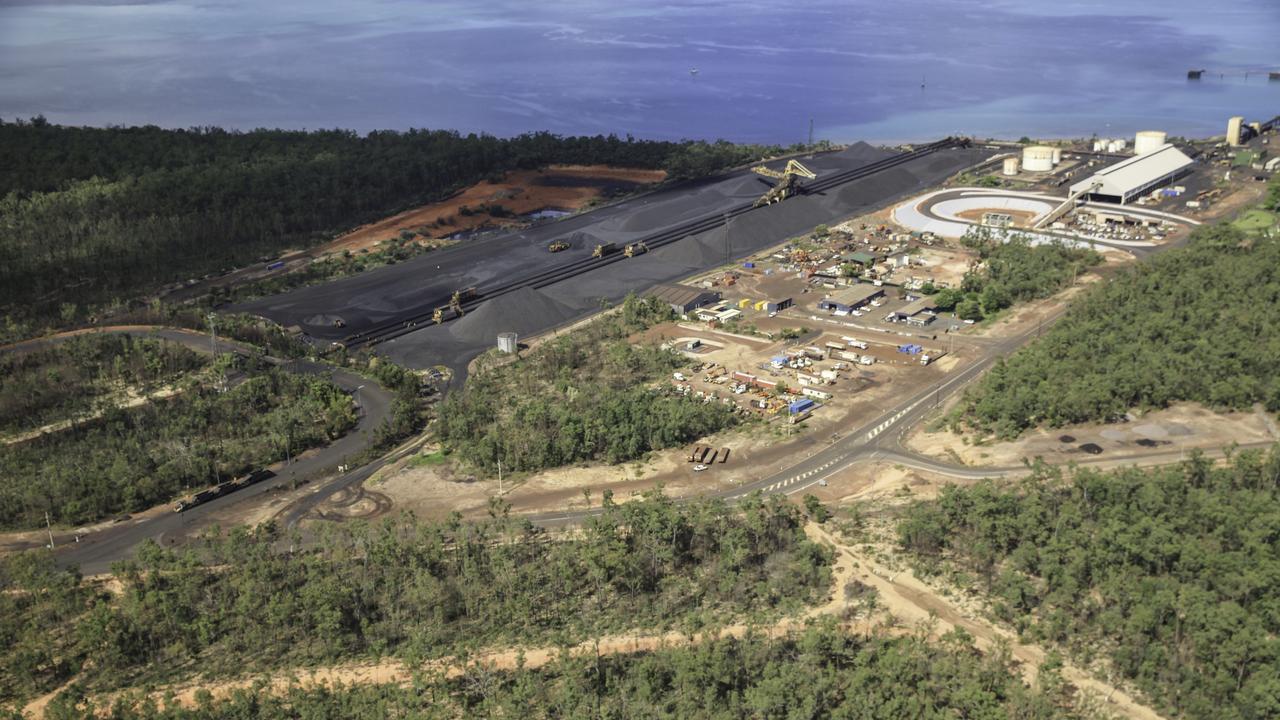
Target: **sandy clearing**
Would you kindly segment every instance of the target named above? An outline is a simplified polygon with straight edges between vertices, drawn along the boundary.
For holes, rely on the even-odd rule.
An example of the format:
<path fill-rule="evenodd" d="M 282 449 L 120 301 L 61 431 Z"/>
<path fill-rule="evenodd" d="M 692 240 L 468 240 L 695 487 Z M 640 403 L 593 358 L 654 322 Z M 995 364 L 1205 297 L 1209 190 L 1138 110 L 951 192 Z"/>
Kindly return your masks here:
<path fill-rule="evenodd" d="M 432 239 L 439 239 L 455 233 L 491 225 L 502 226 L 513 223 L 514 218 L 499 218 L 483 212 L 462 215 L 462 207 L 478 208 L 482 205 L 500 205 L 518 216 L 546 209 L 576 212 L 601 196 L 607 180 L 623 187 L 636 187 L 663 181 L 666 176 L 665 171 L 591 166 L 552 165 L 541 171 L 516 171 L 507 173 L 500 183 L 483 182 L 470 186 L 446 200 L 418 207 L 358 228 L 311 251 L 313 257 L 344 251 L 356 252 L 398 236 L 401 230 L 412 230 Z"/>
<path fill-rule="evenodd" d="M 1131 422 L 1086 424 L 1053 429 L 1040 429 L 1029 431 L 1015 441 L 992 441 L 979 444 L 971 434 L 954 434 L 947 430 L 928 432 L 928 421 L 919 424 L 906 437 L 904 444 L 913 451 L 949 462 L 958 461 L 971 466 L 1008 466 L 1020 464 L 1024 458 L 1042 458 L 1050 464 L 1105 461 L 1112 455 L 1140 458 L 1143 454 L 1163 454 L 1194 449 L 1217 450 L 1235 443 L 1243 445 L 1279 440 L 1264 411 L 1242 412 L 1217 412 L 1196 404 L 1182 403 L 1166 409 L 1146 413 Z M 1103 448 L 1103 453 L 1096 455 L 1084 454 L 1078 447 L 1091 442 Z M 1165 434 L 1153 433 L 1148 425 L 1166 430 Z"/>

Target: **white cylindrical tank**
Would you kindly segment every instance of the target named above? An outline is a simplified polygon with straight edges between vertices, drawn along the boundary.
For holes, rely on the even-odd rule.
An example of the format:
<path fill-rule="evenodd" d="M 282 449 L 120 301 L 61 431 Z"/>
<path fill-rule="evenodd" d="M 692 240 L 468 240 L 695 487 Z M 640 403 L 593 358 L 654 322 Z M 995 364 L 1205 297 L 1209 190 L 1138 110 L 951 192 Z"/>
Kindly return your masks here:
<path fill-rule="evenodd" d="M 1163 131 L 1148 130 L 1136 133 L 1134 147 L 1135 154 L 1140 155 L 1148 154 L 1157 150 L 1167 143 L 1167 134 Z"/>
<path fill-rule="evenodd" d="M 518 349 L 518 337 L 517 333 L 511 332 L 498 333 L 497 339 L 498 347 L 501 352 L 508 353 L 516 353 Z"/>
<path fill-rule="evenodd" d="M 1229 119 L 1226 138 L 1228 144 L 1232 146 L 1238 146 L 1242 144 L 1242 129 L 1244 125 L 1244 116 L 1234 116 Z"/>
<path fill-rule="evenodd" d="M 1108 144 L 1107 151 L 1111 153 L 1116 153 L 1124 151 L 1127 146 L 1127 141 L 1123 139 L 1110 140 Z"/>
<path fill-rule="evenodd" d="M 1101 152 L 1105 151 L 1108 141 L 1104 139 L 1095 139 L 1093 143 L 1092 148 L 1093 152 Z"/>
<path fill-rule="evenodd" d="M 1052 170 L 1054 148 L 1043 146 L 1029 146 L 1023 149 L 1022 160 L 1022 166 L 1026 171 L 1033 172 L 1048 172 Z"/>
<path fill-rule="evenodd" d="M 1061 148 L 1054 147 L 1052 153 L 1052 162 L 1055 166 L 1061 162 L 1062 156 L 1062 152 Z"/>
<path fill-rule="evenodd" d="M 1007 176 L 1013 176 L 1017 175 L 1019 168 L 1019 159 L 1016 157 L 1010 157 L 1003 160 L 1003 174 Z"/>

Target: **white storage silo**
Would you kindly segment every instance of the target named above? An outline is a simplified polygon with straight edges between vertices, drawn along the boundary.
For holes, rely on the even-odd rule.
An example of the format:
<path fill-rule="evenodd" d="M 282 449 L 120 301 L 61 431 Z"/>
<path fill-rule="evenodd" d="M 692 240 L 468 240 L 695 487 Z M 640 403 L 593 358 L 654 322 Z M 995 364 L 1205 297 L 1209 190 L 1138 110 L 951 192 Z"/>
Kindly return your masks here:
<path fill-rule="evenodd" d="M 1003 160 L 1003 174 L 1006 176 L 1013 176 L 1017 175 L 1019 168 L 1019 161 L 1017 157 L 1010 157 Z"/>
<path fill-rule="evenodd" d="M 1244 117 L 1240 116 L 1234 116 L 1229 119 L 1226 138 L 1228 144 L 1232 146 L 1238 146 L 1243 143 L 1242 132 L 1244 125 Z"/>
<path fill-rule="evenodd" d="M 1162 131 L 1147 130 L 1136 133 L 1135 137 L 1134 150 L 1136 155 L 1144 155 L 1159 149 L 1167 143 L 1167 134 Z"/>
<path fill-rule="evenodd" d="M 1055 147 L 1052 150 L 1052 161 L 1053 165 L 1057 165 L 1061 162 L 1062 156 L 1062 152 L 1061 148 Z"/>
<path fill-rule="evenodd" d="M 1052 170 L 1054 148 L 1043 146 L 1030 146 L 1023 149 L 1022 160 L 1022 166 L 1026 171 L 1033 172 L 1048 172 Z"/>
<path fill-rule="evenodd" d="M 510 354 L 518 351 L 518 338 L 517 333 L 511 332 L 498 333 L 497 340 L 499 351 Z"/>
<path fill-rule="evenodd" d="M 1108 141 L 1105 139 L 1094 139 L 1092 147 L 1093 152 L 1104 152 L 1106 148 Z"/>

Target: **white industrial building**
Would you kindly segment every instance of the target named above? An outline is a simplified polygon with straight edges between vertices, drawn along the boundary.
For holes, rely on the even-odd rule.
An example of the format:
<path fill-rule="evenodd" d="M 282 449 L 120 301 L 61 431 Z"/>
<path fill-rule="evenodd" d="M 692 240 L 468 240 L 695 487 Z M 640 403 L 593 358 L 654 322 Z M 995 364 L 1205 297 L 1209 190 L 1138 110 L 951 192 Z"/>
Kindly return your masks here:
<path fill-rule="evenodd" d="M 1158 149 L 1136 156 L 1104 169 L 1085 179 L 1073 184 L 1070 189 L 1073 196 L 1083 192 L 1086 199 L 1125 204 L 1140 196 L 1189 172 L 1194 161 L 1171 144 L 1166 144 Z"/>

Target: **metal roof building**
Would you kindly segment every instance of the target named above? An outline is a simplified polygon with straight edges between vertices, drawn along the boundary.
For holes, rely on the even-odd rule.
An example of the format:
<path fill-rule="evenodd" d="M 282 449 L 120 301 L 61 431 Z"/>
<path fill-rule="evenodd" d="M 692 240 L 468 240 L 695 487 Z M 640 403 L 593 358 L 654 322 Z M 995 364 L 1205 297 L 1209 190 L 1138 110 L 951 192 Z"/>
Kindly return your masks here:
<path fill-rule="evenodd" d="M 1085 179 L 1073 184 L 1070 189 L 1072 196 L 1081 193 L 1087 199 L 1124 204 L 1189 172 L 1194 161 L 1171 144 L 1166 144 L 1144 155 L 1136 156 L 1104 169 Z"/>
<path fill-rule="evenodd" d="M 655 297 L 664 302 L 668 303 L 677 314 L 684 315 L 697 308 L 717 302 L 721 299 L 720 293 L 677 284 L 658 284 L 645 295 Z"/>
<path fill-rule="evenodd" d="M 866 284 L 857 284 L 838 291 L 820 300 L 819 309 L 847 312 L 861 307 L 871 301 L 883 296 L 884 292 L 882 287 Z"/>
<path fill-rule="evenodd" d="M 933 322 L 937 306 L 932 297 L 926 296 L 917 299 L 889 314 L 891 319 L 905 321 L 909 323 L 923 326 Z"/>

